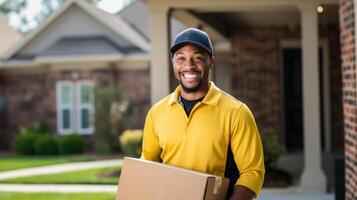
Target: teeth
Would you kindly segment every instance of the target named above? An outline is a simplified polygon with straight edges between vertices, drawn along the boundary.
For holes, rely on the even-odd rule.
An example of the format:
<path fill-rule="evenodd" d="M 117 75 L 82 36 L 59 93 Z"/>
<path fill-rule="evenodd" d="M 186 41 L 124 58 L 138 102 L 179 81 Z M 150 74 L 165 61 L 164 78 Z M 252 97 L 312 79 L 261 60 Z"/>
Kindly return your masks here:
<path fill-rule="evenodd" d="M 199 73 L 197 72 L 182 72 L 182 75 L 186 78 L 195 78 L 193 77 L 198 76 Z"/>
<path fill-rule="evenodd" d="M 196 77 L 198 75 L 196 74 L 184 74 L 184 77 L 190 79 L 192 79 Z"/>

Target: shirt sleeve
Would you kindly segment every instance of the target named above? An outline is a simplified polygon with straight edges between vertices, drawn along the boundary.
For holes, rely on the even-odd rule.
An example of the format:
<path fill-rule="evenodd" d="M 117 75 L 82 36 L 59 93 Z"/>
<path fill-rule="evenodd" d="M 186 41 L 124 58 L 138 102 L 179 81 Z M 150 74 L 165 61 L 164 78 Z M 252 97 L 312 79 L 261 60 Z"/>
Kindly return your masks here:
<path fill-rule="evenodd" d="M 152 108 L 148 113 L 146 119 L 143 133 L 143 137 L 142 150 L 141 159 L 142 159 L 159 162 L 160 160 L 161 149 L 159 145 L 159 139 L 156 132 L 155 131 L 153 119 L 152 114 Z"/>
<path fill-rule="evenodd" d="M 263 149 L 261 140 L 253 115 L 247 106 L 243 104 L 238 111 L 238 112 L 233 123 L 233 132 L 231 138 L 231 147 L 235 162 L 237 165 L 240 175 L 235 185 L 239 185 L 244 186 L 254 191 L 257 196 L 260 192 L 263 184 L 265 171 Z"/>

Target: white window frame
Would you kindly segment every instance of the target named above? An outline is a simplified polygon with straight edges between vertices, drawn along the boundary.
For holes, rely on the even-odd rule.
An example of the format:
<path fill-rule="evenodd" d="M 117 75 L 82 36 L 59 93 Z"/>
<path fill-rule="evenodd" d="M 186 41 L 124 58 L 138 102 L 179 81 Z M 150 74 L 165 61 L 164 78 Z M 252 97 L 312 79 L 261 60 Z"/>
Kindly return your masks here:
<path fill-rule="evenodd" d="M 58 133 L 63 134 L 67 134 L 73 132 L 74 128 L 73 117 L 74 116 L 73 109 L 73 96 L 74 98 L 73 91 L 74 93 L 73 88 L 74 90 L 73 83 L 70 81 L 58 81 L 56 85 L 56 90 L 57 110 L 57 129 Z M 62 100 L 62 87 L 65 87 L 63 86 L 68 86 L 70 87 L 71 103 L 68 105 L 63 105 Z M 62 110 L 64 109 L 69 109 L 70 111 L 70 127 L 67 129 L 63 128 L 63 119 Z"/>
<path fill-rule="evenodd" d="M 92 81 L 86 80 L 81 81 L 58 81 L 56 84 L 57 118 L 57 132 L 60 134 L 78 133 L 84 135 L 88 135 L 93 134 L 95 130 L 93 122 L 90 122 L 89 128 L 81 128 L 81 121 L 82 117 L 81 108 L 85 108 L 89 110 L 89 115 L 91 118 L 94 117 L 94 85 Z M 81 101 L 81 93 L 80 89 L 82 85 L 86 86 L 90 86 L 91 90 L 91 96 L 90 94 L 91 103 L 87 103 L 83 104 Z M 64 105 L 62 102 L 62 86 L 70 86 L 70 95 L 71 103 L 68 105 Z M 70 109 L 70 128 L 66 129 L 63 128 L 63 117 L 62 110 L 65 109 Z"/>
<path fill-rule="evenodd" d="M 90 118 L 94 117 L 94 90 L 93 83 L 90 81 L 78 81 L 76 85 L 76 97 L 77 103 L 76 101 L 77 113 L 77 132 L 81 134 L 93 134 L 94 132 L 94 125 L 91 121 L 88 128 L 83 128 L 81 127 L 82 115 L 81 109 L 84 108 L 89 110 L 89 114 Z M 81 86 L 88 86 L 91 88 L 90 101 L 92 103 L 82 103 L 81 100 Z"/>

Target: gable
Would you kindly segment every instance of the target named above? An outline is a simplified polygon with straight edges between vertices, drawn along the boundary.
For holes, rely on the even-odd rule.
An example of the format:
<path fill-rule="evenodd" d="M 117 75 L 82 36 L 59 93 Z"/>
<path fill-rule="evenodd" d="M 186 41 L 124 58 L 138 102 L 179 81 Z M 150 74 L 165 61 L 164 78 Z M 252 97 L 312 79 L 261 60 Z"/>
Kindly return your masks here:
<path fill-rule="evenodd" d="M 0 55 L 5 52 L 15 44 L 21 37 L 21 35 L 10 27 L 6 22 L 5 18 L 4 17 L 0 15 Z"/>
<path fill-rule="evenodd" d="M 130 49 L 137 48 L 130 42 L 116 33 L 87 12 L 86 12 L 75 4 L 73 4 L 62 13 L 60 17 L 59 17 L 50 24 L 42 31 L 38 34 L 16 54 L 11 58 L 29 59 L 33 58 L 39 55 L 44 55 L 48 49 L 51 49 L 55 45 L 67 38 L 106 38 L 113 43 L 114 46 L 119 46 L 124 49 L 126 48 Z M 91 48 L 95 48 L 95 44 L 94 46 Z"/>

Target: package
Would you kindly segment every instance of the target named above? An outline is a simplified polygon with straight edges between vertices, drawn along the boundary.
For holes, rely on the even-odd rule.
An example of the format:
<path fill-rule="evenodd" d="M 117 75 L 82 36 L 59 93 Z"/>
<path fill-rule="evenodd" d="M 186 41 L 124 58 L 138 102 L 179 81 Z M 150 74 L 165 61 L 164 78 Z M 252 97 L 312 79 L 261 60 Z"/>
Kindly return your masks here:
<path fill-rule="evenodd" d="M 194 171 L 150 161 L 125 157 L 120 177 L 116 200 L 224 200 L 226 195 L 229 183 L 229 179 L 209 174 Z"/>

